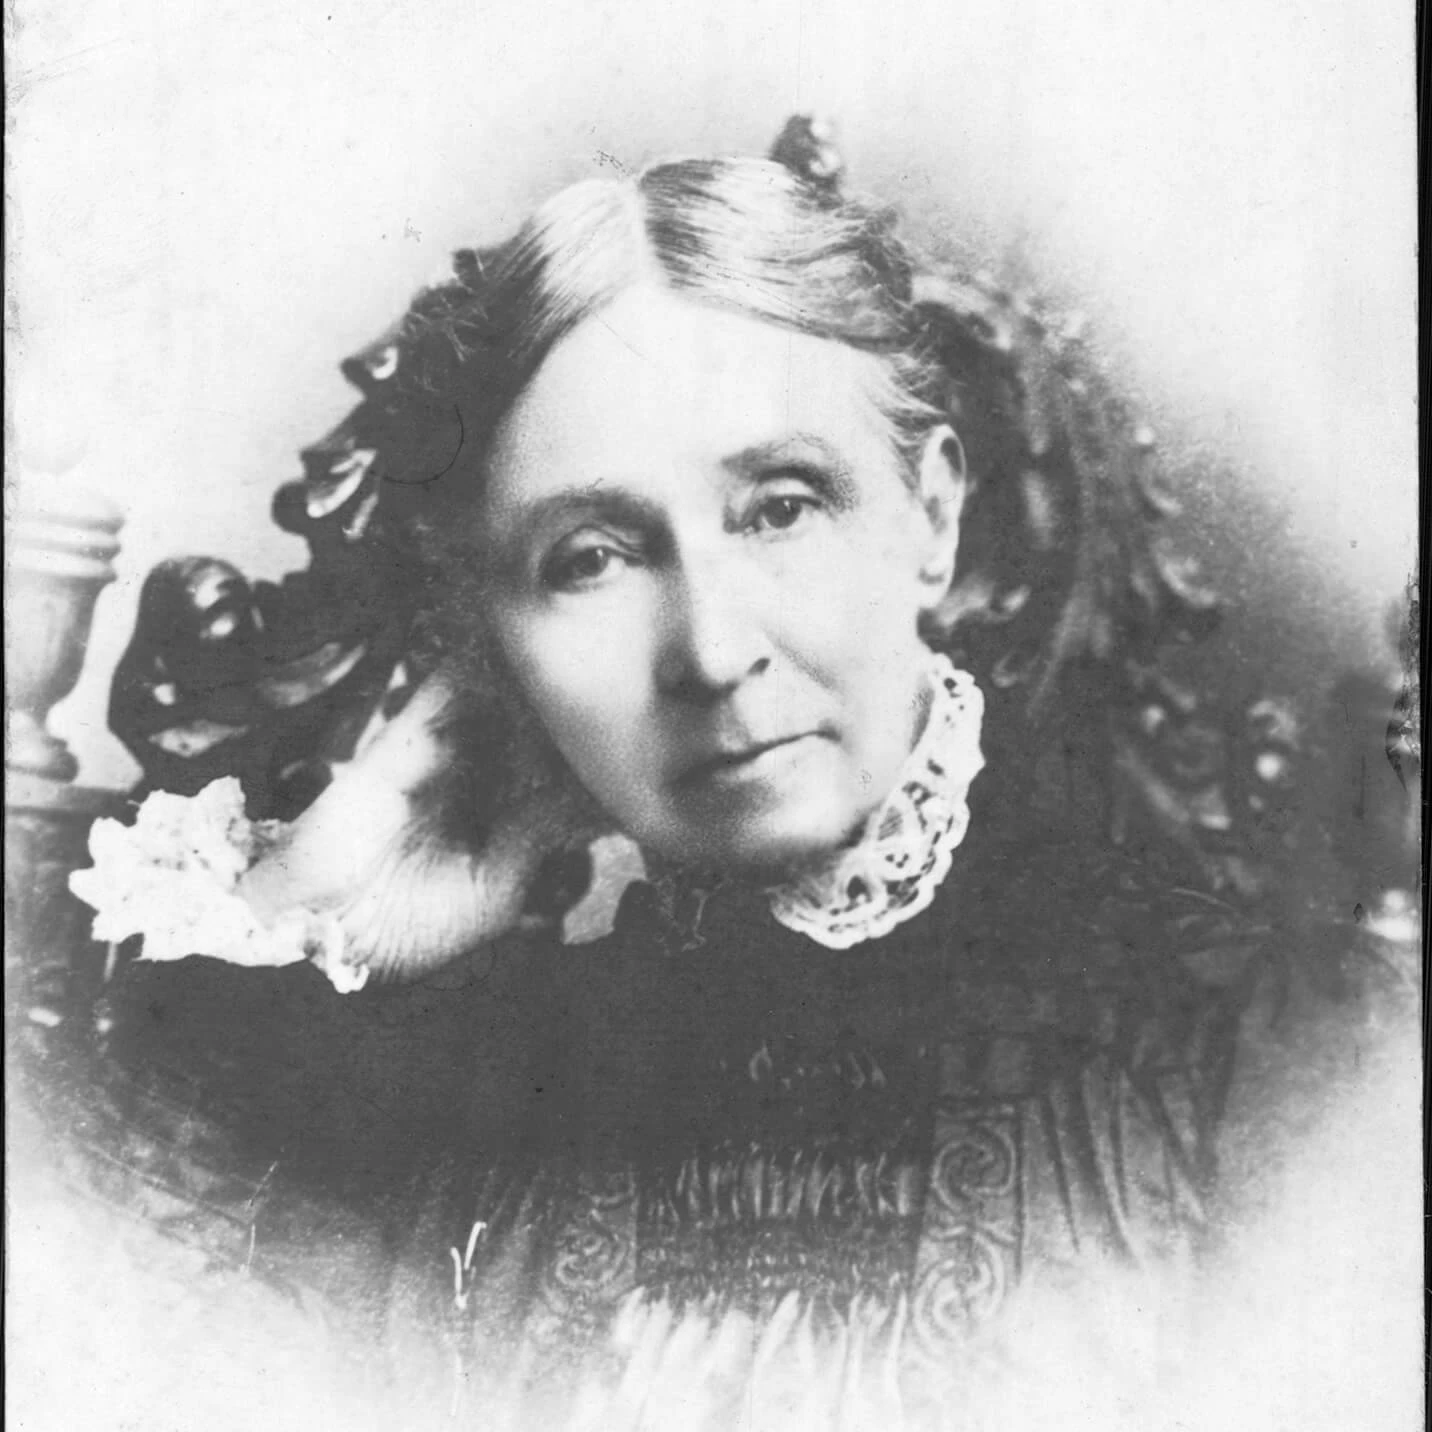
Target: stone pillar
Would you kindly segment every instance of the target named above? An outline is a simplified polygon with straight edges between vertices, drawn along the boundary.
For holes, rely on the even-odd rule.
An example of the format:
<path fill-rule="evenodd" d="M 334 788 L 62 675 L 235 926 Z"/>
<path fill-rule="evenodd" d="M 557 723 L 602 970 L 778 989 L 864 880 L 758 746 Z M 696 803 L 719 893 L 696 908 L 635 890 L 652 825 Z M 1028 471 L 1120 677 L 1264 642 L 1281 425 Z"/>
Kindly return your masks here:
<path fill-rule="evenodd" d="M 49 711 L 73 690 L 81 671 L 89 640 L 95 602 L 101 590 L 116 577 L 112 562 L 119 549 L 118 532 L 124 520 L 118 508 L 105 499 L 60 482 L 20 491 L 8 536 L 6 648 L 7 719 L 6 768 L 62 782 L 72 781 L 77 772 L 75 759 L 61 740 L 47 731 Z"/>
<path fill-rule="evenodd" d="M 124 516 L 111 502 L 60 480 L 44 479 L 24 486 L 8 511 L 5 644 L 7 696 L 5 878 L 6 935 L 5 942 L 6 1025 L 10 1030 L 78 1032 L 102 985 L 106 951 L 89 938 L 91 911 L 68 892 L 68 874 L 88 863 L 87 838 L 93 819 L 123 806 L 122 793 L 76 787 L 77 762 L 64 743 L 46 728 L 50 710 L 74 689 L 84 663 L 96 598 L 116 574 L 112 565 Z"/>

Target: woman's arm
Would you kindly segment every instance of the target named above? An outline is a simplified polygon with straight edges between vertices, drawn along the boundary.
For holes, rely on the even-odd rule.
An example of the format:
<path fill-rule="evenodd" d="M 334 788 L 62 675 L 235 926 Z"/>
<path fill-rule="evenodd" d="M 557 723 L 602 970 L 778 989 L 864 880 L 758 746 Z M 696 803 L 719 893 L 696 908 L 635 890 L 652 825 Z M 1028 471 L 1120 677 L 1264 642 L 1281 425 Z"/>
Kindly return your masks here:
<path fill-rule="evenodd" d="M 474 757 L 498 759 L 498 753 L 464 751 L 468 697 L 451 674 L 441 669 L 422 684 L 409 703 L 352 762 L 340 767 L 330 785 L 240 881 L 239 892 L 266 922 L 298 907 L 336 916 L 342 928 L 345 960 L 366 966 L 381 977 L 419 975 L 489 941 L 518 925 L 529 892 L 546 858 L 595 834 L 594 813 L 574 782 L 534 734 L 517 732 L 503 753 L 509 764 L 489 811 L 453 811 L 453 804 L 475 799 L 460 771 Z M 480 844 L 460 837 L 454 832 L 487 815 Z"/>

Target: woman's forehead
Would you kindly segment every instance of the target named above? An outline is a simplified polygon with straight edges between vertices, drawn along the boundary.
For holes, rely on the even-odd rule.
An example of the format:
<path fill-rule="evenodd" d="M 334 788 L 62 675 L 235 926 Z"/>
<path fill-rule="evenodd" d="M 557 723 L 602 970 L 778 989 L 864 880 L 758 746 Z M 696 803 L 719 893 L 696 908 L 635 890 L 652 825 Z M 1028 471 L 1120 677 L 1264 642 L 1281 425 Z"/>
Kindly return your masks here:
<path fill-rule="evenodd" d="M 585 321 L 556 346 L 501 424 L 489 455 L 489 477 L 497 501 L 514 481 L 523 489 L 575 479 L 598 481 L 639 476 L 648 464 L 719 465 L 741 452 L 780 442 L 796 433 L 815 436 L 856 464 L 889 453 L 888 426 L 873 397 L 881 374 L 878 360 L 858 350 L 749 317 L 694 303 L 653 286 L 631 290 Z"/>

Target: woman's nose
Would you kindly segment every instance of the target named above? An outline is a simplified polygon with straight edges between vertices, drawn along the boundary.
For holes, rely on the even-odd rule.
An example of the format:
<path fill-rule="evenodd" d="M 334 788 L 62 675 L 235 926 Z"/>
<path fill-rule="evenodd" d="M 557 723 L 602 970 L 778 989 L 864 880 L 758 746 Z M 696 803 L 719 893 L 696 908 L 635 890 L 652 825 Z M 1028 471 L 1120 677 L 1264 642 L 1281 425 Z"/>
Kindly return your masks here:
<path fill-rule="evenodd" d="M 663 633 L 657 660 L 657 684 L 666 693 L 699 700 L 721 696 L 770 665 L 773 649 L 758 617 L 749 575 L 733 569 L 731 564 L 713 562 L 683 569 L 663 594 Z"/>

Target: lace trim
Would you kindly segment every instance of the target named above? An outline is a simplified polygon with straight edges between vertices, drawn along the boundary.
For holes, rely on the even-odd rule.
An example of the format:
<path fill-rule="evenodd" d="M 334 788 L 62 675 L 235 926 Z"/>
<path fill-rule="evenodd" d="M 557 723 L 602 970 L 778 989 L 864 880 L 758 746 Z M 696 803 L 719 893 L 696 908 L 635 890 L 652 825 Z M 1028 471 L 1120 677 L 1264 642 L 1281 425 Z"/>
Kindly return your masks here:
<path fill-rule="evenodd" d="M 268 925 L 261 921 L 238 890 L 240 879 L 261 854 L 279 838 L 280 822 L 248 820 L 239 779 L 229 776 L 211 782 L 192 798 L 156 790 L 144 800 L 131 827 L 111 819 L 99 819 L 91 828 L 88 844 L 93 866 L 70 874 L 69 890 L 96 911 L 91 934 L 96 941 L 114 943 L 142 935 L 141 959 L 171 962 L 198 953 L 249 967 L 279 967 L 310 959 L 342 994 L 363 988 L 369 971 L 348 955 L 338 918 L 298 906 Z"/>
<path fill-rule="evenodd" d="M 893 792 L 870 817 L 858 838 L 827 866 L 767 892 L 773 917 L 780 923 L 830 949 L 844 949 L 883 936 L 930 905 L 969 826 L 968 790 L 985 763 L 979 741 L 984 709 L 983 696 L 969 673 L 956 669 L 946 656 L 935 654 L 929 671 L 933 695 L 925 729 L 906 762 Z"/>

